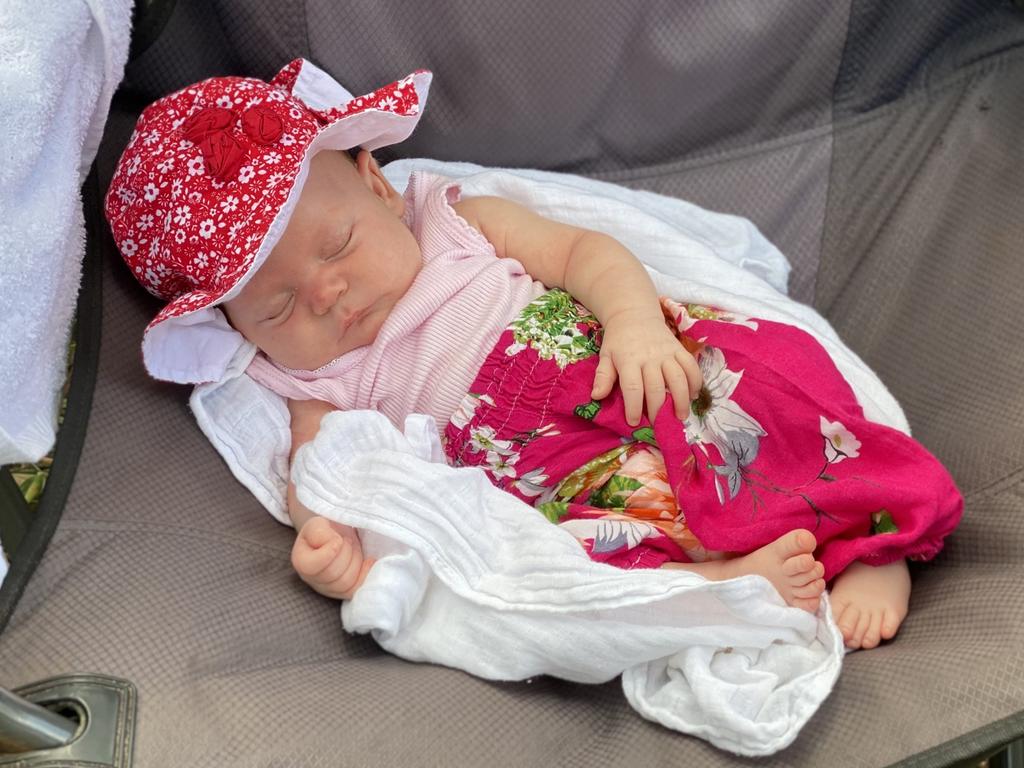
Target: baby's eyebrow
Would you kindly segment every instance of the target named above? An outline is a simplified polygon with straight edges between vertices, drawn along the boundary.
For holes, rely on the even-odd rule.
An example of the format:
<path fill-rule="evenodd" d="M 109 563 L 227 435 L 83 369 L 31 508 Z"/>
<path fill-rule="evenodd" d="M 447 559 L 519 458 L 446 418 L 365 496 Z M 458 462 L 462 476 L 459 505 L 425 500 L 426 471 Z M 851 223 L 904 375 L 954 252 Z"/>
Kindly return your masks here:
<path fill-rule="evenodd" d="M 349 230 L 349 225 L 347 221 L 333 222 L 319 238 L 320 245 L 319 250 L 319 255 L 323 257 L 331 255 L 339 249 L 345 243 Z"/>

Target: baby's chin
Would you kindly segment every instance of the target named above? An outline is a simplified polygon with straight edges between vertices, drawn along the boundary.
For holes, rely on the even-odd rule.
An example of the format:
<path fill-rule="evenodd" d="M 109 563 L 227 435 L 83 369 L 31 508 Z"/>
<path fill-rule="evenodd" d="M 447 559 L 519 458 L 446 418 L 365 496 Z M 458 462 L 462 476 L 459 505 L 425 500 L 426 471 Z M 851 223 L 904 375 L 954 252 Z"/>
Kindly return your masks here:
<path fill-rule="evenodd" d="M 271 350 L 263 349 L 261 350 L 274 364 L 287 370 L 301 372 L 311 372 L 325 367 L 356 347 L 342 347 L 328 355 L 295 355 L 294 350 L 282 351 L 278 354 L 274 354 Z"/>
<path fill-rule="evenodd" d="M 329 365 L 344 356 L 363 347 L 371 345 L 376 337 L 376 333 L 380 328 L 375 328 L 372 334 L 360 335 L 360 339 L 355 339 L 346 344 L 341 345 L 335 353 L 326 357 L 291 358 L 291 362 L 296 363 L 290 365 L 288 361 L 272 357 L 275 363 L 288 369 L 298 371 L 316 371 Z"/>
<path fill-rule="evenodd" d="M 260 347 L 263 353 L 277 365 L 288 370 L 303 372 L 317 371 L 329 365 L 348 353 L 373 344 L 389 313 L 389 307 L 374 304 L 367 313 L 333 339 L 322 339 L 320 344 L 309 345 L 328 350 L 321 355 L 305 350 L 297 350 L 280 343 Z"/>

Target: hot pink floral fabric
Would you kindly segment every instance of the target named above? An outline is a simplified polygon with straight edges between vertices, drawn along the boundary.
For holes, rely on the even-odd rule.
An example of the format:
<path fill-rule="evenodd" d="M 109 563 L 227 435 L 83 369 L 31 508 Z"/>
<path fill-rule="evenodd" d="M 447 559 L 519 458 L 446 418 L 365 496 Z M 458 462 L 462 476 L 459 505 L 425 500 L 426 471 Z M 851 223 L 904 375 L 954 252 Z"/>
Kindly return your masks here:
<path fill-rule="evenodd" d="M 799 527 L 814 531 L 828 580 L 855 560 L 881 565 L 900 558 L 931 559 L 962 516 L 962 498 L 947 470 L 922 445 L 900 432 L 865 419 L 852 391 L 819 344 L 806 333 L 789 326 L 662 298 L 666 320 L 700 363 L 705 385 L 685 421 L 677 419 L 669 399 L 652 425 L 645 420 L 635 429 L 626 424 L 620 391 L 597 403 L 589 397 L 600 349 L 601 327 L 592 315 L 563 291 L 551 291 L 530 304 L 502 335 L 444 434 L 445 449 L 452 465 L 483 467 L 497 486 L 522 498 L 575 536 L 593 558 L 624 567 L 656 567 L 669 560 L 690 561 L 750 552 Z"/>

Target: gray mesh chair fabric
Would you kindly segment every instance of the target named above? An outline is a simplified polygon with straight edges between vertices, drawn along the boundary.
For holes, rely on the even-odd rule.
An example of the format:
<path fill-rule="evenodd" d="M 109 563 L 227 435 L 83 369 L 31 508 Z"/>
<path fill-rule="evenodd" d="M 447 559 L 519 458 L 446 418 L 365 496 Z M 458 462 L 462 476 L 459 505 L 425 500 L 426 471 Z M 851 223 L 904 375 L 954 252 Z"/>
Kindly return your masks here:
<path fill-rule="evenodd" d="M 570 171 L 669 194 L 750 218 L 794 261 L 791 294 L 823 312 L 903 402 L 916 437 L 948 465 L 966 497 L 966 519 L 936 562 L 915 569 L 912 611 L 896 642 L 848 657 L 836 690 L 791 747 L 758 766 L 948 765 L 1024 735 L 1024 355 L 1019 307 L 1024 294 L 1024 11 L 1005 1 L 870 2 L 601 0 L 586 4 L 452 0 L 413 4 L 392 0 L 337 5 L 329 0 L 179 0 L 161 36 L 130 65 L 96 167 L 105 184 L 142 104 L 209 74 L 250 73 L 266 77 L 291 58 L 305 55 L 357 92 L 420 66 L 436 71 L 430 106 L 415 136 L 382 157 L 418 156 Z M 141 368 L 138 340 L 157 306 L 136 286 L 104 237 L 102 346 L 97 386 L 81 461 L 61 522 L 0 637 L 0 679 L 13 686 L 65 672 L 101 672 L 131 679 L 140 689 L 136 761 L 140 766 L 530 765 L 585 766 L 754 764 L 644 721 L 629 709 L 616 683 L 589 687 L 548 679 L 498 685 L 443 668 L 406 663 L 381 652 L 370 639 L 342 634 L 336 604 L 305 589 L 288 567 L 291 533 L 272 521 L 237 483 L 199 432 L 188 411 L 186 390 L 149 381 Z"/>

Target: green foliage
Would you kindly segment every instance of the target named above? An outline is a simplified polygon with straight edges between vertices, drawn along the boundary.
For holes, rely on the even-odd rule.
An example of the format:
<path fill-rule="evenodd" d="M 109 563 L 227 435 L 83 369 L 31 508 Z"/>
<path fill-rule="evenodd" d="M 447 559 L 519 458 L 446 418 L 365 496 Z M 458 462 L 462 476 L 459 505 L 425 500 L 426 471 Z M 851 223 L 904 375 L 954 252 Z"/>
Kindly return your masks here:
<path fill-rule="evenodd" d="M 30 510 L 35 510 L 42 495 L 52 463 L 52 453 L 36 463 L 18 464 L 10 465 L 8 468 L 13 478 L 18 485 Z M 72 337 L 68 347 L 65 379 L 58 416 L 58 425 L 62 424 L 67 404 L 67 397 L 75 351 L 75 343 Z"/>

